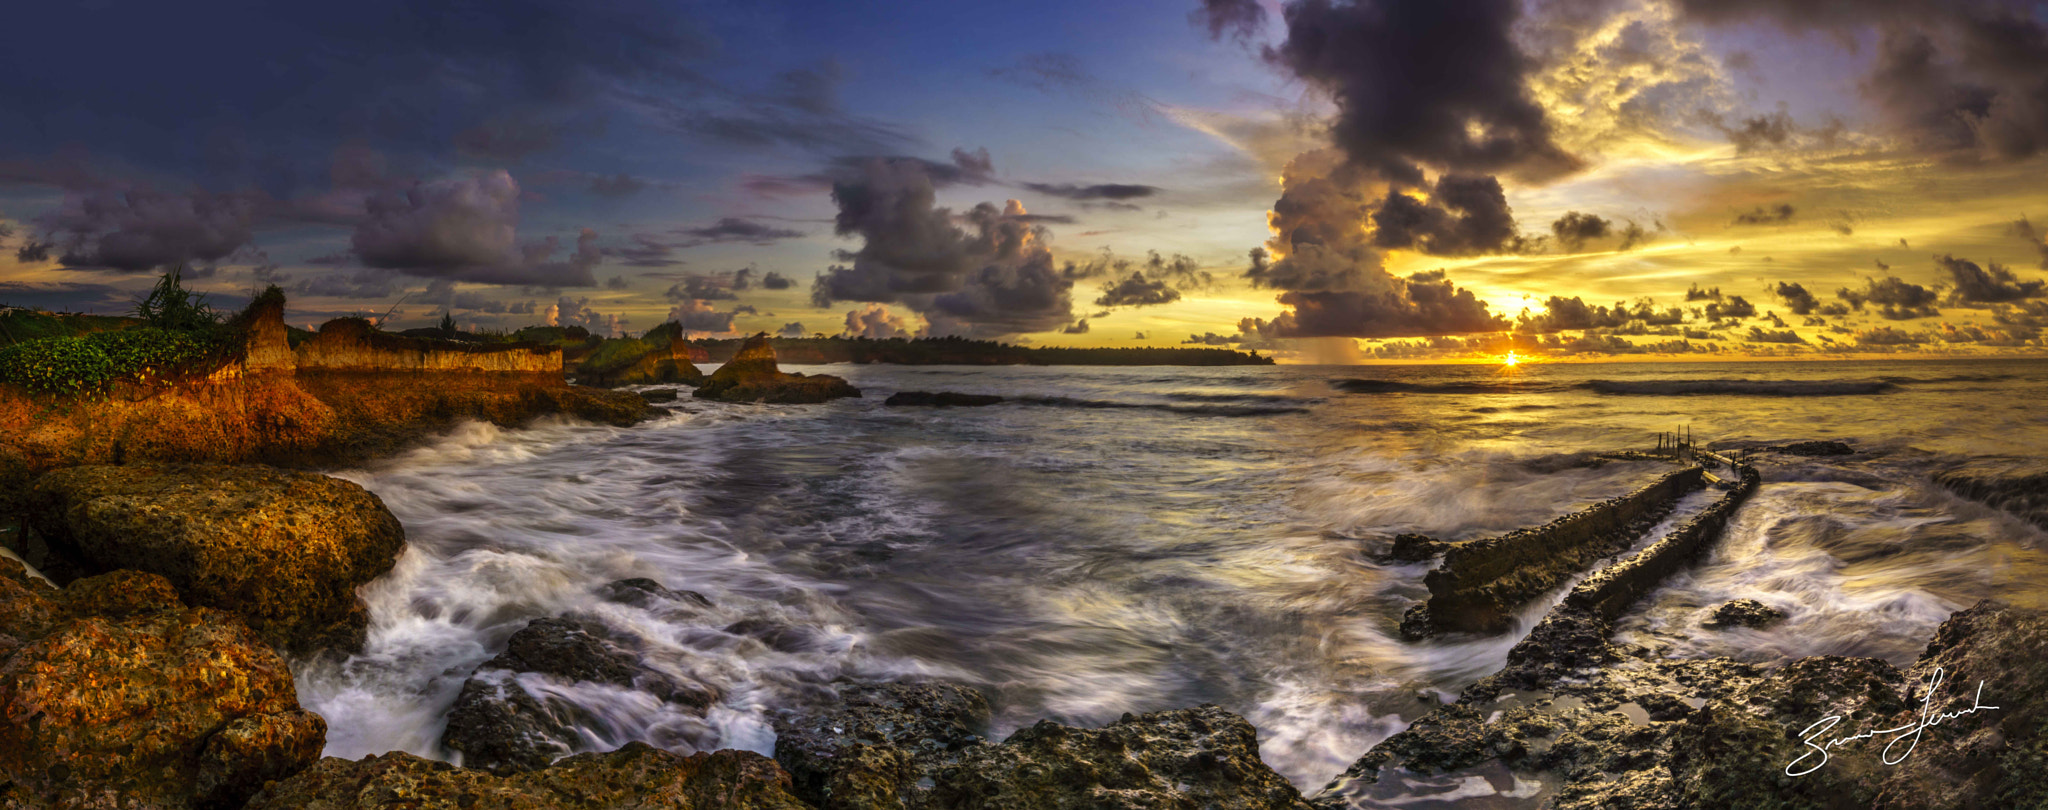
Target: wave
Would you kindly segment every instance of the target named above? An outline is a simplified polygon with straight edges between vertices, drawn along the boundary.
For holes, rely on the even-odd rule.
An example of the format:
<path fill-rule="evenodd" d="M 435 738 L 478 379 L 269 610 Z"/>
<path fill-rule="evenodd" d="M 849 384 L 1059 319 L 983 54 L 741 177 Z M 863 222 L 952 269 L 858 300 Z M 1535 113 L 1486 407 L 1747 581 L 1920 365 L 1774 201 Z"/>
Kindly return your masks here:
<path fill-rule="evenodd" d="M 1900 384 L 1925 383 L 1984 382 L 1999 382 L 2019 379 L 2018 375 L 2010 374 L 1980 374 L 1976 375 L 1960 375 L 1937 377 L 1926 377 L 1886 376 L 1876 378 L 1883 381 Z"/>
<path fill-rule="evenodd" d="M 1020 397 L 1012 400 L 1020 404 L 1039 406 L 1090 409 L 1120 409 L 1151 410 L 1192 415 L 1239 417 L 1276 415 L 1309 412 L 1309 408 L 1297 405 L 1183 405 L 1079 399 L 1064 397 Z"/>
<path fill-rule="evenodd" d="M 1751 380 L 1717 379 L 1633 381 L 1597 380 L 1585 382 L 1584 387 L 1601 393 L 1620 395 L 1717 395 L 1784 396 L 1839 396 L 1879 394 L 1897 390 L 1899 385 L 1882 379 L 1862 380 Z"/>
<path fill-rule="evenodd" d="M 1515 381 L 1468 381 L 1429 383 L 1363 379 L 1340 379 L 1329 382 L 1332 387 L 1349 393 L 1366 394 L 1396 393 L 1463 394 L 1492 394 L 1549 392 L 1557 389 L 1556 384 Z"/>
<path fill-rule="evenodd" d="M 1309 405 L 1324 402 L 1319 398 L 1305 398 L 1279 394 L 1244 393 L 1240 394 L 1218 394 L 1187 392 L 1174 392 L 1165 394 L 1166 398 L 1178 401 L 1209 403 L 1240 403 Z"/>

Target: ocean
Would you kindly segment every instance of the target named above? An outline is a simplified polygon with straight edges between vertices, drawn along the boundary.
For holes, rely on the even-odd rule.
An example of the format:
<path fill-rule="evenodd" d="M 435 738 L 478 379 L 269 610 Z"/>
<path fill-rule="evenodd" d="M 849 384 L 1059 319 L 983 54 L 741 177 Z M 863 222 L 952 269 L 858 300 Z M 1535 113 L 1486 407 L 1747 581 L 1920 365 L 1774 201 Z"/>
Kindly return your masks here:
<path fill-rule="evenodd" d="M 365 589 L 373 624 L 361 655 L 295 663 L 301 703 L 329 720 L 327 755 L 353 757 L 395 749 L 452 760 L 438 740 L 461 682 L 531 618 L 570 615 L 604 624 L 653 668 L 721 695 L 705 716 L 624 687 L 530 683 L 576 709 L 587 751 L 643 740 L 678 751 L 773 748 L 768 715 L 838 680 L 952 679 L 977 684 L 992 698 L 997 737 L 1041 719 L 1095 727 L 1129 713 L 1216 703 L 1256 725 L 1266 762 L 1310 794 L 1444 696 L 1497 669 L 1519 635 L 1403 642 L 1395 625 L 1420 596 L 1427 563 L 1382 562 L 1373 553 L 1399 532 L 1463 540 L 1535 525 L 1649 482 L 1664 466 L 1593 458 L 1594 452 L 1652 448 L 1657 432 L 1688 429 L 1699 442 L 1734 448 L 1839 439 L 1859 452 L 1841 457 L 1761 456 L 1764 482 L 1708 558 L 1637 605 L 1616 636 L 1677 657 L 1732 656 L 1765 664 L 1815 654 L 1869 655 L 1909 664 L 1944 617 L 1989 595 L 2043 607 L 2048 534 L 2018 518 L 1941 490 L 1929 474 L 1970 461 L 2048 453 L 2048 360 L 1530 365 L 1508 373 L 1496 366 L 1056 367 L 793 366 L 849 378 L 865 398 L 802 406 L 729 405 L 678 398 L 665 417 L 627 429 L 555 421 L 516 431 L 473 423 L 398 457 L 340 474 L 379 495 L 404 524 L 410 544 L 393 571 Z M 1756 598 L 1791 615 L 1770 629 L 1700 630 L 1706 612 L 1734 597 Z M 609 603 L 599 589 L 632 576 L 703 594 L 711 605 Z M 981 408 L 890 408 L 882 400 L 904 390 L 999 394 L 1010 401 Z M 1669 520 L 1676 523 L 1708 497 L 1695 494 Z M 1524 630 L 1549 606 L 1539 599 L 1521 618 Z"/>

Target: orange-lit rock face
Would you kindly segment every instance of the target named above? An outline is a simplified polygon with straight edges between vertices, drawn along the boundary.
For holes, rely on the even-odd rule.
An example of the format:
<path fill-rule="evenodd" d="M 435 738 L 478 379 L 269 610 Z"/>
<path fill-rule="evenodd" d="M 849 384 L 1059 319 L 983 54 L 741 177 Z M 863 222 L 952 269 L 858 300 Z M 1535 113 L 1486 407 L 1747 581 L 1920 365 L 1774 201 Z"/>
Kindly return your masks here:
<path fill-rule="evenodd" d="M 322 326 L 318 336 L 301 344 L 295 351 L 297 367 L 301 370 L 437 372 L 481 372 L 561 375 L 563 371 L 561 352 L 555 347 L 515 344 L 500 346 L 483 346 L 382 334 L 360 319 L 336 319 Z"/>
<path fill-rule="evenodd" d="M 60 591 L 28 575 L 17 561 L 0 559 L 0 615 L 12 619 L 0 639 L 0 777 L 11 783 L 0 795 L 31 806 L 172 808 L 238 806 L 267 781 L 283 778 L 313 763 L 324 744 L 326 721 L 298 707 L 293 680 L 282 658 L 234 616 L 204 608 L 186 609 L 161 577 L 126 570 L 79 581 Z"/>

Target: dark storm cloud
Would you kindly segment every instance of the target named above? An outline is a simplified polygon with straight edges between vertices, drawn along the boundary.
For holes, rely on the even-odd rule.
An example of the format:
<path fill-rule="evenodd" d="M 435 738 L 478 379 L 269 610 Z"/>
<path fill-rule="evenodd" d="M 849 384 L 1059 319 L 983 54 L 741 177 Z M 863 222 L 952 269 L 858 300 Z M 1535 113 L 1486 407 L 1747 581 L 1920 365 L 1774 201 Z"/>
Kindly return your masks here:
<path fill-rule="evenodd" d="M 1374 244 L 1381 248 L 1414 250 L 1432 255 L 1459 256 L 1505 252 L 1517 243 L 1515 222 L 1497 178 L 1445 175 L 1439 179 L 1427 201 L 1400 192 L 1390 192 L 1371 216 L 1375 227 Z"/>
<path fill-rule="evenodd" d="M 58 261 L 64 266 L 138 272 L 178 263 L 218 261 L 250 242 L 257 205 L 247 196 L 203 193 L 164 194 L 140 190 L 123 192 L 104 191 L 75 196 L 37 221 L 44 240 L 58 247 Z M 44 253 L 42 242 L 31 242 L 16 254 L 26 261 Z"/>
<path fill-rule="evenodd" d="M 1587 243 L 1593 240 L 1606 238 L 1609 234 L 1611 223 L 1607 220 L 1596 215 L 1582 213 L 1575 211 L 1569 211 L 1550 225 L 1552 233 L 1559 244 L 1568 252 L 1578 252 Z"/>
<path fill-rule="evenodd" d="M 1937 316 L 1939 312 L 1933 306 L 1940 296 L 1937 291 L 1893 277 L 1881 279 L 1868 279 L 1863 289 L 1843 288 L 1837 290 L 1837 297 L 1859 312 L 1867 303 L 1880 306 L 1879 315 L 1887 319 L 1900 320 Z M 1823 309 L 1823 314 L 1835 314 Z"/>
<path fill-rule="evenodd" d="M 757 245 L 769 245 L 781 240 L 798 238 L 806 235 L 801 231 L 775 227 L 735 217 L 725 217 L 710 225 L 693 228 L 678 228 L 676 232 L 706 243 L 742 242 Z"/>
<path fill-rule="evenodd" d="M 775 271 L 767 271 L 760 280 L 760 285 L 766 290 L 785 290 L 794 286 L 794 281 Z"/>
<path fill-rule="evenodd" d="M 732 290 L 734 284 L 731 278 L 717 278 L 694 274 L 685 276 L 683 280 L 672 285 L 663 295 L 674 304 L 694 300 L 734 300 L 737 296 Z"/>
<path fill-rule="evenodd" d="M 780 72 L 764 91 L 710 93 L 711 99 L 676 102 L 667 97 L 645 97 L 639 100 L 664 111 L 677 128 L 738 146 L 780 145 L 826 155 L 869 154 L 915 142 L 915 138 L 900 127 L 850 112 L 841 106 L 838 89 L 846 77 L 843 67 L 833 60 L 817 67 Z"/>
<path fill-rule="evenodd" d="M 354 254 L 367 267 L 400 271 L 417 276 L 496 284 L 554 287 L 596 285 L 592 269 L 603 259 L 594 230 L 583 229 L 566 260 L 553 259 L 563 246 L 555 236 L 520 246 L 516 233 L 520 194 L 518 184 L 503 170 L 418 184 L 402 193 L 383 193 L 367 201 L 368 216 L 357 226 L 351 241 Z"/>
<path fill-rule="evenodd" d="M 1795 207 L 1789 204 L 1780 204 L 1772 206 L 1758 206 L 1749 211 L 1738 214 L 1732 224 L 1738 225 L 1761 225 L 1780 224 L 1791 221 L 1797 213 Z"/>
<path fill-rule="evenodd" d="M 1506 330 L 1508 322 L 1488 312 L 1486 305 L 1466 290 L 1455 287 L 1440 270 L 1414 274 L 1405 279 L 1393 279 L 1390 290 L 1288 291 L 1278 296 L 1277 301 L 1294 309 L 1270 320 L 1247 318 L 1239 325 L 1242 332 L 1266 338 L 1334 337 L 1413 337 Z"/>
<path fill-rule="evenodd" d="M 58 312 L 104 312 L 131 309 L 134 302 L 134 294 L 109 285 L 90 283 L 11 281 L 0 280 L 0 304 L 15 306 L 32 307 Z"/>
<path fill-rule="evenodd" d="M 339 298 L 361 300 L 385 300 L 401 294 L 406 288 L 397 273 L 375 269 L 363 269 L 350 272 L 332 272 L 316 274 L 301 280 L 291 287 L 292 292 L 302 296 Z"/>
<path fill-rule="evenodd" d="M 1566 298 L 1551 296 L 1545 302 L 1546 312 L 1533 316 L 1525 314 L 1518 318 L 1516 332 L 1543 334 L 1566 330 L 1578 330 L 1623 327 L 1631 321 L 1631 314 L 1625 305 L 1618 304 L 1611 308 L 1588 304 L 1579 297 Z"/>
<path fill-rule="evenodd" d="M 862 240 L 858 250 L 840 250 L 839 261 L 817 277 L 812 290 L 813 304 L 822 308 L 838 301 L 905 304 L 925 317 L 930 334 L 988 337 L 1058 329 L 1072 323 L 1071 294 L 1073 279 L 1059 272 L 1043 242 L 1051 235 L 1042 225 L 1027 221 L 1028 212 L 1014 200 L 1002 209 L 984 202 L 958 216 L 935 204 L 936 181 L 925 161 L 873 158 L 862 165 L 858 174 L 834 183 L 833 197 L 839 208 L 834 231 Z M 973 156 L 956 150 L 955 164 L 971 164 Z M 983 151 L 978 168 L 985 173 L 989 168 Z"/>
<path fill-rule="evenodd" d="M 1023 187 L 1042 194 L 1079 201 L 1095 201 L 1102 200 L 1119 201 L 1149 197 L 1160 191 L 1157 187 L 1145 185 L 1108 183 L 1087 185 L 1072 184 L 1025 183 Z"/>
<path fill-rule="evenodd" d="M 674 256 L 678 246 L 665 242 L 659 236 L 637 232 L 629 237 L 633 244 L 629 246 L 605 247 L 601 249 L 603 256 L 616 260 L 620 264 L 633 267 L 654 268 L 674 267 L 684 264 L 683 260 Z"/>
<path fill-rule="evenodd" d="M 1799 283 L 1778 282 L 1774 290 L 1775 294 L 1782 299 L 1793 313 L 1799 315 L 1809 315 L 1819 308 L 1820 304 L 1816 297 Z"/>
<path fill-rule="evenodd" d="M 1354 162 L 1384 178 L 1412 186 L 1422 182 L 1422 167 L 1465 173 L 1508 173 L 1533 179 L 1558 176 L 1579 167 L 1579 161 L 1554 142 L 1543 108 L 1528 94 L 1525 78 L 1535 64 L 1521 50 L 1512 32 L 1523 5 L 1517 0 L 1334 2 L 1327 0 L 1297 0 L 1286 7 L 1287 40 L 1266 53 L 1268 59 L 1331 94 L 1340 112 L 1332 128 L 1333 140 Z"/>
<path fill-rule="evenodd" d="M 2043 296 L 2048 282 L 2040 279 L 2021 281 L 2013 271 L 1993 261 L 1983 268 L 1973 262 L 1947 255 L 1935 258 L 1936 267 L 1949 276 L 1951 289 L 1947 302 L 1951 305 L 2006 303 Z"/>
<path fill-rule="evenodd" d="M 1688 16 L 1711 23 L 1740 24 L 1768 18 L 1793 31 L 1825 31 L 1840 35 L 1845 43 L 1875 32 L 1879 47 L 1872 72 L 1864 78 L 1863 93 L 1882 107 L 1892 126 L 1921 147 L 1939 151 L 1969 148 L 1996 159 L 2023 159 L 2048 148 L 2048 21 L 2041 17 L 2038 4 L 2016 0 L 1869 0 L 1865 2 L 1803 2 L 1799 0 L 1682 0 L 1677 4 Z"/>
<path fill-rule="evenodd" d="M 1256 0 L 1202 0 L 1200 7 L 1190 14 L 1190 18 L 1193 23 L 1207 28 L 1212 39 L 1219 40 L 1227 36 L 1243 41 L 1255 35 L 1265 24 L 1267 17 L 1266 9 Z"/>

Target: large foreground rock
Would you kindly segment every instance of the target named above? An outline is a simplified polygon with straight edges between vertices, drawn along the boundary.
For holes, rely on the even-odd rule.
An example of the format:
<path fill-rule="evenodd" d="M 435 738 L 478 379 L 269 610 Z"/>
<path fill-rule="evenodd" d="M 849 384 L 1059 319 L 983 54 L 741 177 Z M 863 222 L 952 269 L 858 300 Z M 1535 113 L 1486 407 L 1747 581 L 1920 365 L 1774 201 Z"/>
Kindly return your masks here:
<path fill-rule="evenodd" d="M 809 810 L 788 792 L 789 779 L 771 760 L 750 752 L 727 750 L 684 757 L 635 742 L 614 752 L 576 755 L 543 770 L 502 777 L 481 770 L 456 767 L 397 751 L 356 761 L 328 757 L 297 776 L 271 785 L 247 805 L 248 810 L 359 810 L 363 808 L 407 808 L 411 810 L 787 810 Z"/>
<path fill-rule="evenodd" d="M 234 616 L 208 608 L 185 608 L 164 577 L 124 570 L 78 580 L 60 590 L 28 575 L 19 562 L 0 558 L 0 806 L 12 808 L 235 808 L 269 781 L 286 777 L 314 763 L 325 741 L 326 721 L 298 707 L 292 678 L 282 658 Z"/>
<path fill-rule="evenodd" d="M 1294 787 L 1259 760 L 1256 732 L 1245 720 L 1214 706 L 1129 716 L 1100 729 L 1083 729 L 1042 721 L 997 744 L 983 738 L 990 708 L 977 691 L 954 683 L 840 685 L 837 705 L 776 717 L 776 757 L 792 774 L 797 795 L 824 810 L 1019 808 L 1062 810 L 1091 808 L 1216 808 L 1223 810 L 1308 807 Z"/>
<path fill-rule="evenodd" d="M 482 664 L 463 685 L 450 712 L 442 744 L 463 754 L 464 765 L 504 775 L 543 768 L 576 750 L 579 738 L 575 725 L 582 720 L 575 706 L 527 688 L 520 676 L 539 676 L 562 684 L 597 683 L 639 690 L 700 715 L 719 697 L 709 685 L 677 682 L 640 664 L 636 655 L 611 644 L 580 622 L 562 617 L 533 620 L 509 639 L 507 650 Z"/>
<path fill-rule="evenodd" d="M 1799 659 L 1773 670 L 1725 659 L 1669 660 L 1599 638 L 1581 641 L 1607 649 L 1583 658 L 1607 662 L 1534 692 L 1502 691 L 1496 676 L 1467 689 L 1460 703 L 1438 709 L 1369 751 L 1315 801 L 1331 809 L 1355 802 L 1395 804 L 1479 777 L 1497 785 L 1538 785 L 1546 807 L 1954 808 L 2048 807 L 2048 707 L 2036 698 L 2048 691 L 2048 613 L 1987 601 L 1953 615 L 1906 673 L 1879 659 L 1824 656 Z M 1923 729 L 1907 756 L 1905 741 L 1884 753 L 1902 731 L 1855 739 L 1863 733 L 1913 728 L 1944 712 L 1955 714 Z M 1803 736 L 1828 747 L 1825 762 Z M 1985 709 L 1972 712 L 1980 682 Z M 1938 668 L 1946 679 L 1928 696 Z"/>
<path fill-rule="evenodd" d="M 37 479 L 28 497 L 27 518 L 48 546 L 23 555 L 58 581 L 124 568 L 163 575 L 187 603 L 235 612 L 272 645 L 296 654 L 330 648 L 359 649 L 367 626 L 367 608 L 354 591 L 391 568 L 405 540 L 399 523 L 377 497 L 353 483 L 320 475 L 256 466 L 85 466 L 60 469 Z"/>
<path fill-rule="evenodd" d="M 750 338 L 742 344 L 733 357 L 705 380 L 695 393 L 697 397 L 729 402 L 758 402 L 792 404 L 818 403 L 841 397 L 860 397 L 860 391 L 841 378 L 827 375 L 809 376 L 779 372 L 774 352 L 764 333 Z"/>

